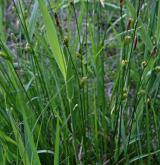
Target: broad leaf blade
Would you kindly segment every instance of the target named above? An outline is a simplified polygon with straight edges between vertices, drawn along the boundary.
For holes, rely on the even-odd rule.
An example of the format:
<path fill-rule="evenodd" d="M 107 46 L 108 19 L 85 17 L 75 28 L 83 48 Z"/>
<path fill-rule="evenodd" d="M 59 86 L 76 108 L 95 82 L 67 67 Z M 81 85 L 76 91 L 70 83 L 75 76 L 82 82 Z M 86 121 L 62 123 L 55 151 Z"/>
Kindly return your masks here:
<path fill-rule="evenodd" d="M 50 16 L 46 6 L 43 0 L 39 0 L 39 4 L 41 12 L 43 16 L 45 27 L 46 29 L 47 39 L 53 53 L 54 58 L 55 58 L 58 65 L 63 75 L 65 80 L 66 80 L 67 69 L 66 68 L 66 63 L 64 55 L 60 47 L 60 46 L 57 34 L 56 29 L 52 20 Z"/>

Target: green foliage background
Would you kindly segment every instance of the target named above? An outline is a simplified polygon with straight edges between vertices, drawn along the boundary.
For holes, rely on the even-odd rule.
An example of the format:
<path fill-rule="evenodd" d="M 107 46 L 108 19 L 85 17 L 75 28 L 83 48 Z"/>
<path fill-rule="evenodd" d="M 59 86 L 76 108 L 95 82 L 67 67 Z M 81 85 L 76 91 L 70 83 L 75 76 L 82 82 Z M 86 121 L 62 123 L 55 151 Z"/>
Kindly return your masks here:
<path fill-rule="evenodd" d="M 22 164 L 26 165 L 53 164 L 74 164 L 117 164 L 130 164 L 151 165 L 160 164 L 160 89 L 160 54 L 159 50 L 160 34 L 160 0 L 105 0 L 103 7 L 99 0 L 25 0 L 0 0 L 0 164 Z"/>

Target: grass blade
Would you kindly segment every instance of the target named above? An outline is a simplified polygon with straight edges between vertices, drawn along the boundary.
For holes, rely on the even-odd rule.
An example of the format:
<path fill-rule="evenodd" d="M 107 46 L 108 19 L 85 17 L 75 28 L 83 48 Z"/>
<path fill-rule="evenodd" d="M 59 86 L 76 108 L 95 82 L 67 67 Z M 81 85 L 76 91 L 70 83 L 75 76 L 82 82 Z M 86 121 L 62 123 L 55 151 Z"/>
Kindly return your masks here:
<path fill-rule="evenodd" d="M 45 4 L 44 0 L 39 0 L 39 4 L 41 12 L 43 16 L 44 21 L 46 29 L 47 37 L 48 42 L 51 48 L 54 58 L 55 58 L 58 65 L 62 73 L 65 80 L 66 80 L 67 69 L 66 64 L 65 58 L 61 48 L 59 42 L 57 34 L 56 29 L 50 15 L 49 14 L 49 13 Z"/>

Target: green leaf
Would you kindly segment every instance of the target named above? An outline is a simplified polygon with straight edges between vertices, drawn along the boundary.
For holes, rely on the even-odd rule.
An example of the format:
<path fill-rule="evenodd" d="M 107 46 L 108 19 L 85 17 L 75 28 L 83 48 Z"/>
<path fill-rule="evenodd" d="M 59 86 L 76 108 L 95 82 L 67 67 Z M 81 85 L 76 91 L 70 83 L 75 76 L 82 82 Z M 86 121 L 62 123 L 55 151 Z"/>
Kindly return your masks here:
<path fill-rule="evenodd" d="M 60 128 L 59 121 L 59 117 L 57 117 L 57 121 L 56 132 L 55 147 L 55 151 L 54 160 L 54 164 L 57 165 L 59 164 L 59 148 L 60 134 Z"/>
<path fill-rule="evenodd" d="M 0 138 L 5 140 L 6 141 L 15 145 L 16 145 L 16 142 L 8 136 L 3 132 L 0 130 Z"/>
<path fill-rule="evenodd" d="M 130 160 L 130 163 L 132 163 L 139 160 L 147 157 L 158 153 L 160 152 L 160 150 L 157 150 L 157 151 L 146 154 L 141 155 L 137 156 L 134 158 Z"/>
<path fill-rule="evenodd" d="M 31 39 L 32 37 L 33 36 L 36 25 L 36 21 L 38 16 L 38 1 L 36 0 L 34 4 L 31 16 L 29 22 L 29 33 Z"/>
<path fill-rule="evenodd" d="M 29 125 L 30 125 L 29 122 L 28 118 L 30 118 L 30 120 L 34 121 L 34 119 L 30 117 L 31 113 L 29 115 L 29 111 L 31 112 L 28 105 L 25 102 L 22 98 L 23 98 L 23 95 L 19 93 L 17 95 L 17 106 L 20 107 L 21 112 L 23 117 L 24 126 L 25 130 L 26 141 L 28 149 L 28 154 L 32 157 L 30 158 L 32 163 L 38 165 L 40 165 L 40 161 L 39 157 L 37 153 L 36 145 L 34 141 L 34 138 Z M 34 116 L 33 114 L 32 116 Z"/>
<path fill-rule="evenodd" d="M 21 158 L 24 164 L 30 164 L 29 158 L 23 143 L 22 138 L 16 126 L 16 124 L 12 116 L 11 112 L 8 112 L 8 114 L 10 118 L 11 125 L 16 139 L 18 149 L 20 153 Z"/>
<path fill-rule="evenodd" d="M 41 12 L 43 16 L 45 27 L 46 28 L 47 40 L 51 48 L 54 58 L 55 58 L 58 65 L 62 73 L 65 80 L 66 80 L 67 70 L 65 58 L 61 48 L 59 42 L 55 26 L 51 18 L 51 16 L 50 16 L 46 6 L 44 2 L 44 0 L 39 0 L 39 4 Z"/>
<path fill-rule="evenodd" d="M 4 32 L 3 19 L 3 7 L 4 9 L 3 3 L 4 2 L 0 1 L 0 37 L 3 41 L 5 38 Z"/>

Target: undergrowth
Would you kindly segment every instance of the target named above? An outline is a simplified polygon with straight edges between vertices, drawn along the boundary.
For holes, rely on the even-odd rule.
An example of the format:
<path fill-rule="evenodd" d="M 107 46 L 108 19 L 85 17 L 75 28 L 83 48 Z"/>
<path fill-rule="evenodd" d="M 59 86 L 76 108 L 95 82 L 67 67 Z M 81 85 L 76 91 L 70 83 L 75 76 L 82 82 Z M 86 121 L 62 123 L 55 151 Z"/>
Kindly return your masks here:
<path fill-rule="evenodd" d="M 78 164 L 112 164 L 130 164 L 151 165 L 160 164 L 160 132 L 159 128 L 160 122 L 160 56 L 159 52 L 160 34 L 160 4 L 159 0 L 109 0 L 102 1 L 96 0 L 77 0 L 73 1 L 65 0 L 61 1 L 51 0 L 0 0 L 0 164 L 48 165 L 53 164 L 71 165 Z"/>

